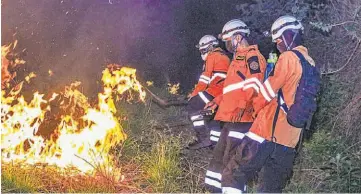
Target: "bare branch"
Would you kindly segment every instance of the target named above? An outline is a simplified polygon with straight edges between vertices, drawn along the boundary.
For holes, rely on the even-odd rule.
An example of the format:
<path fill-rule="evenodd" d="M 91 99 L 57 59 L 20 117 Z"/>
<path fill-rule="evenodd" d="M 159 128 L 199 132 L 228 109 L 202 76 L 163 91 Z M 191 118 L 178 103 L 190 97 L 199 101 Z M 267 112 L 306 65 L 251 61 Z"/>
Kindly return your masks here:
<path fill-rule="evenodd" d="M 327 72 L 323 72 L 320 74 L 324 75 L 327 75 L 336 73 L 342 71 L 351 61 L 354 55 L 359 47 L 361 43 L 361 40 L 358 40 L 356 45 L 353 51 L 349 57 L 346 63 L 340 68 L 336 70 Z"/>
<path fill-rule="evenodd" d="M 329 25 L 331 26 L 329 27 L 333 27 L 342 25 L 350 23 L 358 23 L 354 21 L 345 21 L 343 22 Z"/>

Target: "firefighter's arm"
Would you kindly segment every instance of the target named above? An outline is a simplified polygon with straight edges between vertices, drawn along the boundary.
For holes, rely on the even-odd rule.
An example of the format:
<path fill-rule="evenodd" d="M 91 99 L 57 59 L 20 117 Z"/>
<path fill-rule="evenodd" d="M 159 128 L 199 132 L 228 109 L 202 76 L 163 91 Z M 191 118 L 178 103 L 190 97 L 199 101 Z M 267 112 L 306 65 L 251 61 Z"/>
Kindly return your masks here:
<path fill-rule="evenodd" d="M 278 91 L 285 83 L 291 73 L 288 58 L 286 54 L 284 54 L 280 56 L 279 60 L 278 60 L 274 70 L 273 75 L 269 76 L 267 80 L 264 81 L 264 83 L 258 82 L 256 83 L 258 87 L 258 95 L 253 101 L 253 106 L 255 110 L 256 114 L 257 113 L 265 106 L 272 101 L 273 98 L 275 98 Z"/>
<path fill-rule="evenodd" d="M 198 83 L 195 88 L 191 95 L 191 96 L 195 96 L 196 95 L 200 92 L 205 90 L 210 82 L 214 66 L 214 60 L 212 55 L 209 55 L 205 63 L 204 71 L 203 72 L 200 77 Z"/>
<path fill-rule="evenodd" d="M 234 92 L 239 99 L 237 107 L 240 109 L 242 109 L 246 108 L 247 103 L 251 101 L 257 94 L 257 90 L 258 90 L 257 86 L 254 82 L 254 80 L 263 80 L 263 73 L 264 69 L 263 66 L 263 61 L 260 61 L 259 57 L 255 54 L 254 55 L 252 54 L 251 56 L 247 58 L 247 64 L 248 70 L 247 75 L 243 75 L 240 71 L 236 73 L 241 77 L 243 81 L 239 83 L 240 87 L 240 89 L 234 90 Z"/>
<path fill-rule="evenodd" d="M 230 62 L 229 58 L 222 54 L 223 55 L 218 55 L 218 57 L 215 57 L 215 60 L 212 72 L 211 82 L 210 82 L 213 86 L 213 84 L 217 85 L 221 85 L 223 86 L 224 81 L 226 77 L 228 69 Z"/>
<path fill-rule="evenodd" d="M 247 68 L 248 66 L 247 78 L 243 81 L 243 85 L 242 89 L 236 90 L 235 93 L 239 93 L 236 95 L 239 96 L 239 100 L 237 106 L 236 112 L 233 114 L 232 119 L 233 122 L 240 122 L 243 115 L 246 107 L 247 105 L 257 94 L 255 85 L 253 83 L 249 83 L 248 84 L 249 80 L 262 80 L 263 76 L 263 68 L 261 68 L 261 64 L 262 62 L 262 67 L 264 67 L 262 59 L 259 59 L 257 55 L 256 54 L 252 54 L 251 56 L 247 58 Z"/>

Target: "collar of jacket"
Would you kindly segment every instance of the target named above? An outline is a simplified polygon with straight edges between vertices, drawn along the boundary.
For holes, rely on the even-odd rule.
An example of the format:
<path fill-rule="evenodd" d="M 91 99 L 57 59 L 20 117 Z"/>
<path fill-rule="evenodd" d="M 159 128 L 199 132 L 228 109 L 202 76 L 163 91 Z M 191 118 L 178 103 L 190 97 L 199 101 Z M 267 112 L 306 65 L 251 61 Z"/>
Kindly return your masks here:
<path fill-rule="evenodd" d="M 223 52 L 223 50 L 219 47 L 215 48 L 212 52 L 209 53 L 212 54 L 216 52 Z"/>
<path fill-rule="evenodd" d="M 218 47 L 214 49 L 213 52 L 218 51 L 224 51 L 219 47 Z"/>
<path fill-rule="evenodd" d="M 210 51 L 208 56 L 212 55 L 217 52 L 219 52 L 223 53 L 223 50 L 220 48 L 219 47 L 215 48 L 211 53 Z"/>
<path fill-rule="evenodd" d="M 250 46 L 242 48 L 237 49 L 236 56 L 240 55 L 244 55 L 244 53 L 246 53 L 251 50 L 258 50 L 258 46 L 256 45 L 250 45 Z"/>
<path fill-rule="evenodd" d="M 235 54 L 235 59 L 237 59 L 237 57 L 241 57 L 246 55 L 250 50 L 255 49 L 253 50 L 258 50 L 258 46 L 256 45 L 250 45 L 250 46 L 242 48 L 237 49 L 237 52 Z"/>

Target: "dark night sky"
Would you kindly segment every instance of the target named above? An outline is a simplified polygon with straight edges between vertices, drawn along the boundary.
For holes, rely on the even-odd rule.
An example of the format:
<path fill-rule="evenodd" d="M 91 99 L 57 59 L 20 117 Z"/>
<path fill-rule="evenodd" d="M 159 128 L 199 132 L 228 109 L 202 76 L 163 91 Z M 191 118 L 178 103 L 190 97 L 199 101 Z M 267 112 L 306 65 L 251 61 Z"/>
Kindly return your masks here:
<path fill-rule="evenodd" d="M 241 17 L 236 5 L 243 2 L 238 0 L 222 1 L 203 0 L 199 1 L 185 0 L 174 0 L 170 1 L 162 0 L 110 0 L 56 0 L 14 0 L 12 1 L 4 1 L 2 7 L 2 44 L 9 43 L 15 39 L 19 40 L 18 50 L 27 49 L 24 59 L 28 62 L 24 67 L 25 72 L 35 71 L 38 75 L 37 88 L 50 89 L 54 85 L 64 85 L 76 80 L 82 81 L 85 92 L 93 92 L 95 83 L 100 80 L 101 72 L 108 63 L 117 63 L 134 67 L 138 69 L 138 75 L 145 80 L 154 80 L 156 84 L 163 84 L 168 80 L 175 82 L 180 82 L 184 89 L 189 89 L 195 84 L 202 69 L 202 61 L 195 45 L 204 34 L 219 34 L 223 26 L 228 20 Z M 55 76 L 48 78 L 47 73 L 49 69 L 53 70 Z M 266 25 L 264 29 L 270 28 Z"/>

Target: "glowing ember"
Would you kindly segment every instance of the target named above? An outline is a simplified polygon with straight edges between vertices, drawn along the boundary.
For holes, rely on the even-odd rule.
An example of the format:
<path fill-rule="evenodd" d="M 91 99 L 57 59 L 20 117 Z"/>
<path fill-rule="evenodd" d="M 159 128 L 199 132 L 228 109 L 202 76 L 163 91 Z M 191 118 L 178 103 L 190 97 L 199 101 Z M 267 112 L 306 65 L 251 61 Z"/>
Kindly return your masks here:
<path fill-rule="evenodd" d="M 131 68 L 117 66 L 117 69 L 107 68 L 104 70 L 102 79 L 104 92 L 98 94 L 98 103 L 94 105 L 90 104 L 87 97 L 77 89 L 81 82 L 75 82 L 58 93 L 53 93 L 47 100 L 44 96 L 46 95 L 35 92 L 31 101 L 27 103 L 21 93 L 23 81 L 7 93 L 2 89 L 1 118 L 1 138 L 2 162 L 15 162 L 27 165 L 39 163 L 58 166 L 61 170 L 67 167 L 74 167 L 83 172 L 90 173 L 94 173 L 98 166 L 106 167 L 110 171 L 115 168 L 114 160 L 110 154 L 111 148 L 125 140 L 126 135 L 123 131 L 119 121 L 116 116 L 116 110 L 113 98 L 127 92 L 129 98 L 133 98 L 131 91 L 138 93 L 140 99 L 143 101 L 145 97 L 145 93 L 136 78 L 135 74 L 136 70 Z M 35 76 L 35 74 L 31 73 L 26 81 Z M 44 130 L 51 133 L 49 135 L 44 135 Z"/>
<path fill-rule="evenodd" d="M 53 76 L 53 74 L 54 74 L 52 70 L 48 70 L 48 72 L 49 76 Z"/>
<path fill-rule="evenodd" d="M 36 74 L 33 72 L 31 72 L 27 77 L 26 75 L 25 80 L 28 82 L 26 83 L 30 83 L 30 79 L 36 77 Z"/>
<path fill-rule="evenodd" d="M 168 92 L 171 94 L 177 95 L 180 87 L 179 85 L 181 85 L 179 83 L 175 84 L 168 83 Z"/>
<path fill-rule="evenodd" d="M 147 86 L 153 86 L 154 84 L 154 82 L 152 81 L 146 81 Z"/>

